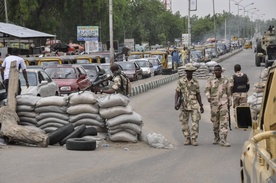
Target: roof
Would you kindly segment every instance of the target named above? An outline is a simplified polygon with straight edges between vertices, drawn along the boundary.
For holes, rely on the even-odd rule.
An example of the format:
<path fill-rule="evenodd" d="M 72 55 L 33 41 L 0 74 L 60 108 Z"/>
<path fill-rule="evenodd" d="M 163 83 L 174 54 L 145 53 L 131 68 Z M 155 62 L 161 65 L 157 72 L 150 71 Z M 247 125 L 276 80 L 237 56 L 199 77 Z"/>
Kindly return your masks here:
<path fill-rule="evenodd" d="M 16 25 L 13 24 L 0 22 L 0 33 L 9 35 L 15 37 L 24 39 L 31 38 L 53 38 L 57 36 L 55 35 L 49 34 L 30 29 Z"/>

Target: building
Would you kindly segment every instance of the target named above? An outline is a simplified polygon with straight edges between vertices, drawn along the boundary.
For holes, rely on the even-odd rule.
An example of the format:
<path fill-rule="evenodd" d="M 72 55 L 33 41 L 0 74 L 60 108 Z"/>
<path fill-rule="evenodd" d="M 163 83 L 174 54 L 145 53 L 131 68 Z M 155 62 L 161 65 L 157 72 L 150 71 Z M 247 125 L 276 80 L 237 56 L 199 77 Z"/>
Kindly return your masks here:
<path fill-rule="evenodd" d="M 172 0 L 163 0 L 163 4 L 164 4 L 166 10 L 171 11 L 172 11 Z"/>

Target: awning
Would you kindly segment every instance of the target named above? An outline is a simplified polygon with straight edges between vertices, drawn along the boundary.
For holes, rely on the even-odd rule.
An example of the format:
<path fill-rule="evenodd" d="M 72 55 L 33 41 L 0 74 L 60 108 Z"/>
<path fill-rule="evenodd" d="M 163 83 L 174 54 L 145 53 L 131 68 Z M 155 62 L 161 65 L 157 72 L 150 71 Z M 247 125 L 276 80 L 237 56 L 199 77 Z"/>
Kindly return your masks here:
<path fill-rule="evenodd" d="M 49 34 L 42 32 L 30 29 L 16 25 L 13 24 L 0 22 L 0 38 L 4 38 L 8 39 L 8 37 L 15 37 L 21 39 L 39 38 L 54 38 L 57 36 L 55 35 Z"/>

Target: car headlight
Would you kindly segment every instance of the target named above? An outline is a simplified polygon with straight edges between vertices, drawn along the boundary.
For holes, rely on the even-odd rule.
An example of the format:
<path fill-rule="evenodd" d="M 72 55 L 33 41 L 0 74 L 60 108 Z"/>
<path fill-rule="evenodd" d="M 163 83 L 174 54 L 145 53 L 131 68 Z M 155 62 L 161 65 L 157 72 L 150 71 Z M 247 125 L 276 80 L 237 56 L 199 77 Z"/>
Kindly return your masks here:
<path fill-rule="evenodd" d="M 62 86 L 61 88 L 60 86 L 60 91 L 70 91 L 71 89 L 71 87 L 69 86 Z"/>

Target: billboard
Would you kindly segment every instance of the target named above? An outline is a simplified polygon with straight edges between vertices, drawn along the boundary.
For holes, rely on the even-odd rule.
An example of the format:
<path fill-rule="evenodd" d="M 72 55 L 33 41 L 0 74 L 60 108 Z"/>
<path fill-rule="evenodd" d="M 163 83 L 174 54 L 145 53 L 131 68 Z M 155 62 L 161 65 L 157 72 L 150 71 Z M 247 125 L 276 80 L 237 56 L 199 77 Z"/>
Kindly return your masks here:
<path fill-rule="evenodd" d="M 89 54 L 93 52 L 98 52 L 99 50 L 99 44 L 97 39 L 96 39 L 89 41 L 85 41 L 85 52 L 87 52 Z"/>
<path fill-rule="evenodd" d="M 97 26 L 77 26 L 77 41 L 94 41 L 96 38 L 98 41 L 99 33 L 99 27 Z"/>
<path fill-rule="evenodd" d="M 189 44 L 190 42 L 191 44 L 191 36 L 188 35 L 190 34 L 182 34 L 182 44 L 186 46 L 186 48 Z"/>
<path fill-rule="evenodd" d="M 124 39 L 124 46 L 128 48 L 132 51 L 134 51 L 134 39 Z"/>

